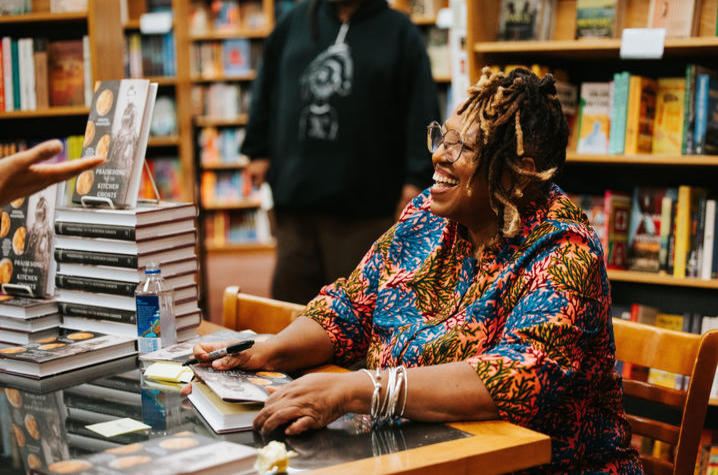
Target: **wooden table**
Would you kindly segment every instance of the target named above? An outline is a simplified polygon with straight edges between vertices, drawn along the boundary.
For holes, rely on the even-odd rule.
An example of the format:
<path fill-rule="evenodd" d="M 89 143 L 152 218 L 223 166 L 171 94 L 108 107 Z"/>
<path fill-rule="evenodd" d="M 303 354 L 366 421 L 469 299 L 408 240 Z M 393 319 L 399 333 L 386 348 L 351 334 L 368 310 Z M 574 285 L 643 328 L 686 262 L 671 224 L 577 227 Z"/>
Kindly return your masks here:
<path fill-rule="evenodd" d="M 493 420 L 488 421 L 451 423 L 447 425 L 474 435 L 473 437 L 463 438 L 399 452 L 328 467 L 310 472 L 314 474 L 355 474 L 359 475 L 412 473 L 419 474 L 463 474 L 484 473 L 489 474 L 510 472 L 548 463 L 551 455 L 550 438 L 543 434 L 503 421 Z M 200 334 L 212 333 L 224 328 L 210 322 L 203 321 L 198 330 Z M 328 365 L 315 369 L 319 371 L 346 371 L 336 366 Z"/>

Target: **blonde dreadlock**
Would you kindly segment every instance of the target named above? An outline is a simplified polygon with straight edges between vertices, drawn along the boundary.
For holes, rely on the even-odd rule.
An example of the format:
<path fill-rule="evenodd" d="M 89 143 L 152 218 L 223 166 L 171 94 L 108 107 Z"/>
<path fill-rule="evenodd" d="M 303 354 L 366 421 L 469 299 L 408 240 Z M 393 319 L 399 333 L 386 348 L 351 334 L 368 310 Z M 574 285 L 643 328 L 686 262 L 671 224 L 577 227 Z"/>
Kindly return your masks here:
<path fill-rule="evenodd" d="M 499 218 L 501 233 L 507 237 L 516 236 L 520 226 L 519 200 L 527 193 L 546 191 L 549 181 L 563 165 L 568 137 L 568 128 L 556 95 L 555 83 L 551 74 L 541 79 L 526 69 L 518 68 L 507 74 L 485 67 L 478 82 L 467 90 L 469 97 L 459 110 L 459 114 L 466 114 L 461 134 L 465 135 L 472 126 L 478 123 L 478 135 L 476 143 L 481 145 L 478 149 L 476 159 L 480 163 L 476 173 L 482 170 L 487 174 L 490 200 L 490 205 Z M 506 167 L 511 173 L 511 188 L 507 190 L 502 187 L 500 179 Z M 527 157 L 533 158 L 537 172 L 521 167 L 521 160 Z M 524 190 L 516 185 L 521 178 L 527 179 L 529 184 Z M 472 178 L 466 188 L 471 186 Z"/>

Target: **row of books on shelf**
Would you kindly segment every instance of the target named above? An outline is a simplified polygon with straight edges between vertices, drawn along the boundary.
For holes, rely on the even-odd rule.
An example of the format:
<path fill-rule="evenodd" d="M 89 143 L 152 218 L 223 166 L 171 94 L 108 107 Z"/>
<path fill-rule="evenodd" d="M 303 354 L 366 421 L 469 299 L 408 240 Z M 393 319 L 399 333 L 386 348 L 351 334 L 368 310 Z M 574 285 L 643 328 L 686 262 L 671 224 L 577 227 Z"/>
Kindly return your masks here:
<path fill-rule="evenodd" d="M 202 204 L 206 206 L 219 205 L 223 204 L 228 205 L 245 202 L 251 200 L 258 200 L 258 196 L 259 192 L 257 188 L 253 187 L 247 171 L 243 169 L 241 170 L 233 170 L 203 171 L 201 177 L 200 192 Z"/>
<path fill-rule="evenodd" d="M 219 129 L 215 127 L 206 127 L 201 129 L 199 136 L 200 157 L 201 164 L 205 166 L 218 165 L 241 165 L 246 164 L 248 160 L 246 156 L 240 154 L 239 150 L 244 140 L 245 134 L 245 128 L 239 128 L 226 127 Z"/>
<path fill-rule="evenodd" d="M 16 15 L 37 12 L 33 7 L 33 2 L 30 0 L 0 0 L 0 15 Z M 50 0 L 48 7 L 50 13 L 77 12 L 82 12 L 87 10 L 87 0 Z"/>
<path fill-rule="evenodd" d="M 239 84 L 221 83 L 214 83 L 208 86 L 194 85 L 191 90 L 191 104 L 193 115 L 203 115 L 218 118 L 223 118 L 232 119 L 249 111 L 250 92 L 249 87 L 241 86 Z"/>
<path fill-rule="evenodd" d="M 79 39 L 71 40 L 52 41 L 42 38 L 19 38 L 3 37 L 0 46 L 0 112 L 37 110 L 55 106 L 76 106 L 89 104 L 92 94 L 90 84 L 90 57 L 88 36 Z"/>
<path fill-rule="evenodd" d="M 502 0 L 499 14 L 497 39 L 506 41 L 525 40 L 553 40 L 557 13 L 557 0 L 526 0 L 519 2 L 512 0 Z M 651 0 L 642 23 L 636 12 L 632 12 L 632 22 L 636 27 L 665 28 L 667 38 L 686 37 L 717 33 L 714 12 L 711 24 L 703 28 L 711 27 L 711 31 L 702 31 L 701 26 L 702 0 Z M 619 38 L 626 19 L 629 0 L 576 0 L 576 19 L 575 38 Z"/>
<path fill-rule="evenodd" d="M 82 150 L 83 136 L 79 135 L 58 139 L 63 142 L 63 149 L 57 157 L 53 160 L 59 162 L 71 159 L 80 158 Z M 0 157 L 4 157 L 26 150 L 43 141 L 43 139 L 32 139 L 24 140 L 20 139 L 9 141 L 0 141 Z"/>
<path fill-rule="evenodd" d="M 604 195 L 577 195 L 571 197 L 584 211 L 602 241 L 608 268 L 666 273 L 678 278 L 693 277 L 707 280 L 718 278 L 718 240 L 716 236 L 718 221 L 716 214 L 718 209 L 717 200 L 711 197 L 704 189 L 688 186 L 681 186 L 677 188 L 656 188 L 636 187 L 632 195 L 607 189 Z"/>
<path fill-rule="evenodd" d="M 256 68 L 262 56 L 262 43 L 242 38 L 236 38 L 219 41 L 209 41 L 193 44 L 190 59 L 190 70 L 193 77 L 200 77 L 206 79 L 221 77 L 241 76 L 246 75 Z"/>
<path fill-rule="evenodd" d="M 127 77 L 139 78 L 151 76 L 159 76 L 174 77 L 176 73 L 176 47 L 174 31 L 161 35 L 142 35 L 138 33 L 127 34 L 125 47 L 126 55 L 125 72 Z"/>
<path fill-rule="evenodd" d="M 220 32 L 232 32 L 240 29 L 255 30 L 267 29 L 270 25 L 260 1 L 214 0 L 212 2 L 200 1 L 193 1 L 190 6 L 189 19 L 189 32 L 193 35 L 200 35 L 211 31 Z"/>
<path fill-rule="evenodd" d="M 677 314 L 662 312 L 658 308 L 643 304 L 636 303 L 629 305 L 613 304 L 612 309 L 613 318 L 620 318 L 675 331 L 697 334 L 702 334 L 718 328 L 718 316 L 705 316 L 698 313 L 689 313 Z M 688 390 L 689 376 L 675 374 L 653 368 L 647 368 L 635 364 L 618 361 L 615 369 L 625 379 L 643 381 L 660 386 L 680 390 Z M 710 392 L 710 398 L 718 398 L 718 376 L 713 381 Z"/>
<path fill-rule="evenodd" d="M 615 73 L 612 82 L 588 82 L 581 85 L 577 152 L 592 154 L 632 154 L 647 153 L 684 155 L 697 154 L 718 154 L 718 72 L 693 64 L 687 64 L 685 76 L 654 79 L 624 72 Z"/>
<path fill-rule="evenodd" d="M 265 210 L 244 210 L 239 212 L 217 211 L 204 216 L 204 231 L 206 241 L 211 243 L 215 246 L 221 246 L 231 244 L 256 243 L 267 243 L 271 241 L 271 236 L 269 220 Z"/>

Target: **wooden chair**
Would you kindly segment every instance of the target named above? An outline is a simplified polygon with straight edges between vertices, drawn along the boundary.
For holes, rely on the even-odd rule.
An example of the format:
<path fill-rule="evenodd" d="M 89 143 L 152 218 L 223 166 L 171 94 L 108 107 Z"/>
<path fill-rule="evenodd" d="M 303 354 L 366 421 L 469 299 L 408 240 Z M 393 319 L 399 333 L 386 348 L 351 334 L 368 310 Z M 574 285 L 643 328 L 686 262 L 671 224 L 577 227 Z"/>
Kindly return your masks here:
<path fill-rule="evenodd" d="M 276 300 L 242 293 L 237 285 L 225 288 L 223 300 L 223 316 L 222 325 L 227 328 L 237 330 L 250 329 L 258 333 L 277 333 L 288 325 L 304 311 L 305 306 L 283 301 Z"/>
<path fill-rule="evenodd" d="M 718 360 L 718 329 L 699 335 L 673 331 L 614 318 L 613 323 L 617 360 L 691 377 L 687 392 L 658 386 L 644 382 L 627 379 L 623 381 L 624 394 L 639 400 L 650 401 L 681 411 L 682 417 L 680 427 L 655 420 L 628 414 L 633 433 L 675 445 L 674 464 L 643 454 L 641 458 L 647 473 L 667 473 L 684 474 L 693 473 L 708 404 L 710 390 Z"/>

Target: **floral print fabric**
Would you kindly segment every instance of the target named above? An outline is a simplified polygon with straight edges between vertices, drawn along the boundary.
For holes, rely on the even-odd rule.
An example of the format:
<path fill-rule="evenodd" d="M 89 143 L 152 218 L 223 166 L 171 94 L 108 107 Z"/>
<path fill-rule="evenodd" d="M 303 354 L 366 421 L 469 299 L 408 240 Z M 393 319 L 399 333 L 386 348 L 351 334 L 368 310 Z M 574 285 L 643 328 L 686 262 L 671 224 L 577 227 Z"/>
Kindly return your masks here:
<path fill-rule="evenodd" d="M 325 287 L 309 305 L 304 315 L 317 321 L 332 339 L 337 363 L 350 366 L 365 359 L 367 367 L 424 366 L 466 360 L 475 370 L 492 397 L 501 418 L 552 436 L 552 464 L 537 471 L 592 471 L 642 473 L 636 452 L 630 448 L 630 428 L 623 413 L 621 379 L 613 372 L 615 348 L 610 317 L 610 295 L 601 244 L 582 213 L 557 186 L 552 186 L 547 201 L 540 204 L 532 203 L 523 218 L 519 234 L 485 249 L 477 259 L 461 225 L 433 215 L 429 209 L 431 198 L 427 189 L 406 208 L 400 220 L 374 243 L 353 274 Z"/>

